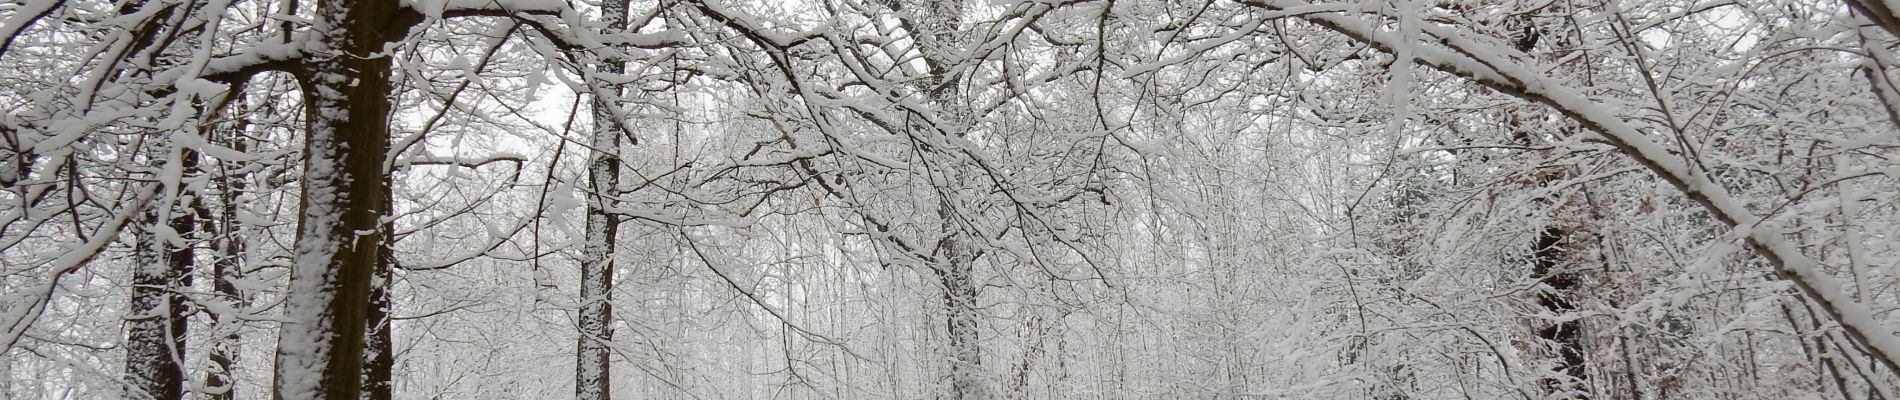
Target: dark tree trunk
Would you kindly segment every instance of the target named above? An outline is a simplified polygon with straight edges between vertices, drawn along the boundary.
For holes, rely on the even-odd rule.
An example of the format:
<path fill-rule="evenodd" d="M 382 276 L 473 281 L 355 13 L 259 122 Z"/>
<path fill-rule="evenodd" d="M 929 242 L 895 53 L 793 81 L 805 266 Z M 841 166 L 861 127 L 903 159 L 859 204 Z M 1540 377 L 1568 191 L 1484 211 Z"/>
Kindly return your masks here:
<path fill-rule="evenodd" d="M 186 200 L 170 213 L 168 220 L 161 220 L 166 212 L 148 211 L 147 224 L 139 229 L 125 347 L 127 351 L 124 374 L 129 396 L 162 399 L 183 399 L 185 372 L 182 365 L 186 346 L 189 310 L 180 289 L 190 287 L 194 258 L 193 247 L 187 242 L 175 242 L 196 231 L 199 206 L 194 197 L 180 192 L 180 198 Z M 198 170 L 195 151 L 182 150 L 181 164 L 188 177 Z M 156 232 L 161 229 L 171 231 L 175 235 L 161 235 Z"/>
<path fill-rule="evenodd" d="M 614 249 L 619 223 L 619 216 L 608 211 L 619 182 L 621 125 L 611 111 L 612 103 L 622 92 L 617 85 L 595 89 L 596 94 L 592 109 L 594 122 L 591 137 L 592 155 L 588 168 L 588 194 L 579 289 L 580 303 L 576 349 L 576 398 L 583 400 L 608 400 L 611 396 L 610 343 L 612 339 L 612 284 Z M 609 0 L 602 3 L 602 17 L 605 23 L 604 32 L 627 30 L 628 0 Z M 624 59 L 610 58 L 599 63 L 597 74 L 620 74 L 625 72 Z"/>
<path fill-rule="evenodd" d="M 944 289 L 944 305 L 947 311 L 945 325 L 950 344 L 949 372 L 951 384 L 949 398 L 960 400 L 979 400 L 993 397 L 983 373 L 979 315 L 977 301 L 981 294 L 973 270 L 980 253 L 973 248 L 979 238 L 966 234 L 956 223 L 955 198 L 939 198 L 938 218 L 942 228 L 940 246 L 942 258 L 932 267 Z M 901 24 L 916 42 L 926 68 L 934 78 L 929 100 L 943 109 L 951 121 L 969 118 L 969 104 L 952 83 L 950 73 L 958 61 L 963 4 L 956 0 L 899 0 L 886 3 L 902 15 Z M 969 188 L 959 186 L 965 184 L 953 177 L 946 183 L 954 188 L 944 193 L 962 193 Z M 951 132 L 961 137 L 965 132 Z"/>
<path fill-rule="evenodd" d="M 1548 315 L 1569 317 L 1577 308 L 1571 299 L 1581 290 L 1581 279 L 1575 270 L 1567 245 L 1579 242 L 1571 239 L 1577 234 L 1572 229 L 1546 224 L 1538 234 L 1532 249 L 1533 277 L 1550 288 L 1537 293 L 1538 304 Z M 1549 323 L 1537 329 L 1537 336 L 1552 346 L 1557 363 L 1553 370 L 1561 377 L 1546 378 L 1540 382 L 1549 398 L 1583 400 L 1590 398 L 1591 389 L 1584 347 L 1584 327 L 1581 320 L 1570 319 L 1559 322 Z M 1545 31 L 1526 13 L 1509 19 L 1519 32 L 1513 46 L 1520 52 L 1531 53 L 1537 46 Z M 1548 187 L 1570 177 L 1567 170 L 1538 172 L 1535 176 L 1536 187 Z M 1516 115 L 1507 122 L 1515 132 L 1514 142 L 1532 143 L 1534 134 L 1523 126 Z M 1565 208 L 1566 197 L 1558 193 L 1550 202 L 1559 213 Z"/>
<path fill-rule="evenodd" d="M 190 286 L 194 259 L 191 245 L 183 238 L 196 231 L 198 205 L 194 197 L 184 192 L 181 182 L 167 182 L 161 189 L 182 201 L 177 204 L 161 204 L 145 211 L 142 224 L 136 228 L 132 284 L 127 315 L 123 377 L 127 396 L 132 398 L 181 399 L 184 393 L 185 372 L 182 365 L 186 347 L 188 310 L 179 289 Z M 132 27 L 133 41 L 113 56 L 121 61 L 139 59 L 148 64 L 173 41 L 176 5 L 150 4 L 140 1 L 120 3 L 119 14 L 124 17 L 145 13 L 147 6 L 160 8 Z M 170 151 L 180 151 L 178 163 L 186 177 L 197 172 L 197 155 L 189 149 L 177 149 L 160 135 L 154 134 L 147 143 L 152 168 L 169 168 Z M 128 76 L 146 75 L 150 72 L 134 63 L 126 63 L 119 72 Z"/>
<path fill-rule="evenodd" d="M 389 400 L 393 398 L 392 376 L 394 363 L 393 344 L 393 325 L 390 319 L 391 303 L 390 293 L 395 263 L 390 234 L 395 231 L 392 223 L 386 221 L 382 228 L 384 239 L 380 261 L 376 266 L 371 288 L 369 314 L 367 323 L 363 396 L 363 400 Z M 389 192 L 385 192 L 382 214 L 389 215 L 393 204 L 392 197 Z"/>
<path fill-rule="evenodd" d="M 374 276 L 383 259 L 382 216 L 387 207 L 387 183 L 383 160 L 389 145 L 389 120 L 391 109 L 391 61 L 383 47 L 421 21 L 422 16 L 393 1 L 320 0 L 312 20 L 314 38 L 336 56 L 310 59 L 296 73 L 302 87 L 306 109 L 305 158 L 298 232 L 275 369 L 275 396 L 279 399 L 360 400 L 363 385 L 364 349 Z"/>
<path fill-rule="evenodd" d="M 1564 247 L 1570 232 L 1554 227 L 1548 227 L 1539 234 L 1533 252 L 1533 276 L 1550 288 L 1537 292 L 1538 304 L 1550 315 L 1564 316 L 1571 314 L 1578 308 L 1568 297 L 1580 289 L 1580 280 L 1577 274 L 1565 266 L 1563 261 L 1569 258 Z M 1589 398 L 1588 375 L 1583 343 L 1584 339 L 1582 321 L 1573 319 L 1547 324 L 1536 331 L 1537 336 L 1553 346 L 1558 364 L 1554 370 L 1564 377 L 1544 379 L 1541 383 L 1551 398 L 1583 400 Z"/>
<path fill-rule="evenodd" d="M 233 310 L 241 310 L 249 304 L 246 295 L 240 291 L 234 281 L 243 278 L 243 259 L 245 252 L 245 228 L 238 220 L 238 212 L 243 196 L 248 190 L 249 173 L 233 175 L 231 167 L 223 167 L 220 179 L 222 189 L 218 197 L 222 206 L 217 220 L 218 256 L 213 263 L 213 289 L 219 300 L 227 302 Z M 235 315 L 212 315 L 215 321 L 213 335 L 222 333 L 209 344 L 208 358 L 214 369 L 206 372 L 205 383 L 209 400 L 232 400 L 237 398 L 234 370 L 238 357 L 241 337 Z M 241 135 L 247 127 L 241 116 L 228 134 L 214 137 L 225 142 L 228 147 L 240 152 L 249 151 L 249 141 Z M 243 104 L 241 99 L 235 103 Z"/>
<path fill-rule="evenodd" d="M 973 259 L 967 246 L 956 239 L 946 238 L 943 244 L 947 261 L 939 264 L 940 269 L 936 272 L 944 288 L 944 302 L 948 312 L 945 321 L 952 354 L 950 368 L 952 399 L 965 400 L 985 399 L 989 397 L 983 380 L 978 311 L 976 307 L 979 291 L 974 280 Z M 953 233 L 953 238 L 962 236 Z M 945 224 L 951 223 L 946 217 Z"/>

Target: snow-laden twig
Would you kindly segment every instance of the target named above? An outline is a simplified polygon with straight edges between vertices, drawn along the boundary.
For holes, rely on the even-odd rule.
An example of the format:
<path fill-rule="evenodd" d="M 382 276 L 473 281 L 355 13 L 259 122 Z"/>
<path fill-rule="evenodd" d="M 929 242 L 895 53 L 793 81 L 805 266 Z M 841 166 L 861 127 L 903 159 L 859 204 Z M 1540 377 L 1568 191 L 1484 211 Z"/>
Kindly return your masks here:
<path fill-rule="evenodd" d="M 1900 373 L 1894 358 L 1900 354 L 1900 341 L 1874 317 L 1871 308 L 1852 299 L 1836 279 L 1821 269 L 1821 265 L 1784 239 L 1784 232 L 1778 225 L 1751 212 L 1744 203 L 1701 172 L 1637 129 L 1636 125 L 1612 111 L 1612 107 L 1593 100 L 1548 75 L 1515 61 L 1529 58 L 1514 50 L 1476 41 L 1468 34 L 1446 26 L 1424 25 L 1425 33 L 1439 40 L 1437 46 L 1405 41 L 1390 32 L 1375 31 L 1361 20 L 1340 14 L 1305 14 L 1301 18 L 1391 53 L 1406 47 L 1421 63 L 1522 98 L 1549 106 L 1604 137 L 1611 145 L 1667 182 L 1736 232 L 1759 255 L 1839 324 L 1844 332 L 1891 372 Z M 1248 0 L 1249 5 L 1271 9 L 1291 9 L 1310 6 L 1300 0 Z"/>
<path fill-rule="evenodd" d="M 77 247 L 64 252 L 60 257 L 51 261 L 52 268 L 48 272 L 43 284 L 33 288 L 33 292 L 7 296 L 18 298 L 17 302 L 9 301 L 0 320 L 4 320 L 7 328 L 0 336 L 0 355 L 10 351 L 26 331 L 46 308 L 61 277 L 85 266 L 104 250 L 107 245 L 116 240 L 126 224 L 135 216 L 143 214 L 145 208 L 159 193 L 159 183 L 149 183 L 140 189 L 135 198 L 116 213 L 116 217 L 100 228 L 85 242 Z"/>

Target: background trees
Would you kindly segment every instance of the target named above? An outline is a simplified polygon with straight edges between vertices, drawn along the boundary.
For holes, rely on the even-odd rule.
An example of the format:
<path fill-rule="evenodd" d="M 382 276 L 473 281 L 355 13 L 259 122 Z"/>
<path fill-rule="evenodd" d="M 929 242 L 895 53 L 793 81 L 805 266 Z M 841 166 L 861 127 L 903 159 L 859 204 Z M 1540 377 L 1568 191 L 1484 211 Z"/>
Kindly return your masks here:
<path fill-rule="evenodd" d="M 1284 396 L 1342 398 L 1893 398 L 1893 328 L 1892 153 L 1897 112 L 1889 11 L 1870 3 L 1620 2 L 1244 2 L 674 1 L 610 3 L 510 2 L 68 1 L 0 5 L 0 62 L 26 67 L 0 74 L 0 269 L 7 397 L 249 398 L 269 391 L 286 398 L 582 397 L 1069 398 Z"/>

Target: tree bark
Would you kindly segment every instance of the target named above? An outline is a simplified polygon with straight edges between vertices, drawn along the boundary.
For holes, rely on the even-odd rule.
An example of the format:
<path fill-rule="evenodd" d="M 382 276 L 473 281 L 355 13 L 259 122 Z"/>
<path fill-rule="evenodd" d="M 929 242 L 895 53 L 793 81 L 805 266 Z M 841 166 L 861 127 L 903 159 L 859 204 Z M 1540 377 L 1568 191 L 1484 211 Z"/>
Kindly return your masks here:
<path fill-rule="evenodd" d="M 955 202 L 948 195 L 967 192 L 955 173 L 950 173 L 946 183 L 954 189 L 941 191 L 945 197 L 939 199 L 938 219 L 941 225 L 941 257 L 931 266 L 943 287 L 944 306 L 947 312 L 945 324 L 950 346 L 949 372 L 951 383 L 949 398 L 960 400 L 981 400 L 993 397 L 983 374 L 980 329 L 977 301 L 981 293 L 975 279 L 974 266 L 979 253 L 971 247 L 979 239 L 968 234 L 957 224 Z M 903 16 L 900 20 L 915 42 L 933 84 L 928 97 L 951 121 L 960 121 L 967 117 L 968 106 L 957 90 L 951 75 L 953 65 L 960 64 L 957 33 L 961 27 L 963 5 L 960 0 L 908 0 L 890 2 L 893 9 Z M 959 137 L 964 133 L 953 128 L 946 130 Z"/>
<path fill-rule="evenodd" d="M 949 362 L 951 382 L 951 398 L 961 400 L 978 400 L 990 397 L 982 375 L 982 361 L 976 301 L 980 293 L 974 281 L 973 270 L 974 259 L 967 245 L 960 240 L 967 235 L 959 234 L 948 214 L 950 209 L 947 200 L 941 211 L 946 214 L 944 220 L 947 237 L 942 242 L 946 261 L 938 263 L 936 272 L 944 289 L 943 300 L 947 309 L 946 326 L 952 356 Z"/>
<path fill-rule="evenodd" d="M 609 211 L 619 183 L 621 125 L 612 111 L 610 102 L 618 99 L 601 97 L 598 93 L 606 93 L 616 97 L 622 93 L 618 85 L 595 89 L 597 94 L 592 105 L 593 127 L 590 142 L 592 149 L 588 170 L 588 194 L 586 205 L 583 257 L 581 264 L 579 292 L 581 304 L 578 317 L 576 352 L 576 398 L 584 400 L 606 400 L 611 398 L 610 343 L 612 339 L 612 285 L 614 247 L 620 220 L 618 215 Z M 602 3 L 603 32 L 623 31 L 627 28 L 628 0 L 609 0 Z M 596 74 L 624 74 L 624 60 L 611 53 L 598 64 Z"/>
<path fill-rule="evenodd" d="M 385 221 L 382 226 L 383 239 L 381 253 L 372 278 L 365 347 L 364 390 L 362 398 L 366 400 L 393 400 L 393 387 L 392 383 L 394 362 L 393 341 L 393 326 L 390 314 L 392 304 L 389 290 L 392 282 L 395 263 L 391 234 L 394 230 L 393 222 Z M 391 193 L 386 190 L 381 215 L 391 215 L 393 203 Z M 392 183 L 392 178 L 385 174 L 385 185 Z"/>
<path fill-rule="evenodd" d="M 190 285 L 193 251 L 189 244 L 182 242 L 184 235 L 195 231 L 197 205 L 193 197 L 180 196 L 184 185 L 155 173 L 154 177 L 162 182 L 161 190 L 186 201 L 180 204 L 164 204 L 144 211 L 142 224 L 136 228 L 132 284 L 127 317 L 123 376 L 127 396 L 132 398 L 181 399 L 184 394 L 185 373 L 182 367 L 188 328 L 186 304 L 179 290 Z M 166 27 L 177 11 L 175 5 L 151 5 L 139 0 L 120 4 L 119 13 L 122 17 L 139 14 L 148 6 L 161 8 L 132 29 L 133 43 L 118 55 L 120 59 L 160 53 L 171 40 L 172 31 Z M 197 170 L 196 154 L 190 149 L 176 149 L 163 134 L 154 133 L 149 139 L 152 168 L 161 169 L 170 168 L 170 151 L 180 151 L 181 178 Z M 126 75 L 145 75 L 151 72 L 135 65 L 114 66 Z"/>
<path fill-rule="evenodd" d="M 231 400 L 236 398 L 236 379 L 233 373 L 238 359 L 241 336 L 232 316 L 214 316 L 217 322 L 214 326 L 214 333 L 223 332 L 222 336 L 216 337 L 209 345 L 208 361 L 212 364 L 213 369 L 205 372 L 205 384 L 208 398 L 212 400 Z M 220 299 L 226 301 L 235 309 L 241 309 L 247 303 L 242 294 L 230 280 L 242 278 L 241 265 L 236 259 L 242 255 L 242 242 L 234 235 L 228 234 L 221 245 L 220 259 L 214 262 L 212 275 L 214 280 L 213 289 Z M 222 224 L 221 228 L 228 232 L 233 232 L 229 224 Z"/>
<path fill-rule="evenodd" d="M 200 206 L 192 195 L 180 194 L 180 199 L 187 199 L 172 213 L 163 208 L 147 211 L 147 223 L 138 230 L 130 313 L 127 324 L 126 355 L 124 376 L 129 396 L 143 396 L 156 399 L 183 399 L 185 372 L 182 364 L 187 343 L 188 309 L 181 291 L 191 285 L 191 272 L 195 263 L 193 247 L 188 243 L 173 243 L 172 239 L 182 240 L 187 233 L 196 231 L 197 216 Z M 182 153 L 179 162 L 187 177 L 197 170 L 197 154 L 190 150 L 178 150 Z M 159 230 L 167 230 L 176 234 L 160 235 Z M 183 189 L 174 187 L 166 190 L 179 191 Z"/>
<path fill-rule="evenodd" d="M 1538 337 L 1553 345 L 1557 361 L 1554 371 L 1563 376 L 1542 379 L 1540 383 L 1548 398 L 1585 400 L 1589 398 L 1589 378 L 1583 346 L 1583 326 L 1580 320 L 1568 319 L 1561 321 L 1547 323 L 1535 331 Z M 1546 227 L 1537 237 L 1533 251 L 1533 276 L 1550 288 L 1537 293 L 1538 304 L 1550 315 L 1563 316 L 1574 313 L 1577 308 L 1570 298 L 1580 287 L 1580 279 L 1572 269 L 1563 264 L 1563 260 L 1569 259 L 1565 245 L 1571 233 L 1557 227 Z"/>
<path fill-rule="evenodd" d="M 246 244 L 243 224 L 239 223 L 238 212 L 243 196 L 248 190 L 249 173 L 232 175 L 232 168 L 225 167 L 220 180 L 223 187 L 218 198 L 222 205 L 217 223 L 217 244 L 219 256 L 213 263 L 213 290 L 219 299 L 227 302 L 232 310 L 240 310 L 249 303 L 244 295 L 233 281 L 244 278 L 243 261 Z M 208 358 L 214 369 L 206 372 L 205 383 L 208 400 L 232 400 L 237 398 L 235 377 L 233 372 L 238 359 L 241 338 L 235 315 L 213 315 L 217 322 L 214 326 L 214 335 L 223 333 L 209 344 Z M 227 137 L 217 138 L 226 142 L 226 146 L 238 152 L 249 151 L 248 140 L 241 136 L 247 125 L 241 116 Z"/>
<path fill-rule="evenodd" d="M 1558 226 L 1556 222 L 1547 222 L 1535 237 L 1532 249 L 1532 277 L 1547 286 L 1549 290 L 1539 290 L 1536 295 L 1539 305 L 1547 315 L 1569 318 L 1576 312 L 1578 306 L 1571 300 L 1579 294 L 1582 279 L 1576 271 L 1569 246 L 1580 241 L 1575 239 L 1577 227 Z M 1545 321 L 1535 332 L 1538 337 L 1551 345 L 1557 363 L 1553 370 L 1557 375 L 1539 380 L 1547 399 L 1589 400 L 1592 386 L 1588 375 L 1583 321 L 1576 319 L 1565 319 L 1557 322 Z M 1511 17 L 1507 26 L 1516 24 L 1518 36 L 1511 41 L 1517 51 L 1528 54 L 1534 50 L 1545 32 L 1528 13 Z M 1513 141 L 1526 145 L 1543 140 L 1525 127 L 1518 116 L 1514 115 L 1506 122 L 1514 136 Z M 1552 187 L 1571 177 L 1567 170 L 1534 173 L 1535 187 Z M 1554 213 L 1576 212 L 1560 192 L 1551 196 L 1549 201 Z"/>
<path fill-rule="evenodd" d="M 382 162 L 389 145 L 388 125 L 391 107 L 391 60 L 382 47 L 421 21 L 422 16 L 393 1 L 324 0 L 317 4 L 312 26 L 319 50 L 331 54 L 306 61 L 296 73 L 302 87 L 306 110 L 305 157 L 298 231 L 275 369 L 275 398 L 291 400 L 314 399 L 359 400 L 363 382 L 364 348 L 373 277 L 383 255 L 382 211 L 387 209 L 387 182 Z"/>

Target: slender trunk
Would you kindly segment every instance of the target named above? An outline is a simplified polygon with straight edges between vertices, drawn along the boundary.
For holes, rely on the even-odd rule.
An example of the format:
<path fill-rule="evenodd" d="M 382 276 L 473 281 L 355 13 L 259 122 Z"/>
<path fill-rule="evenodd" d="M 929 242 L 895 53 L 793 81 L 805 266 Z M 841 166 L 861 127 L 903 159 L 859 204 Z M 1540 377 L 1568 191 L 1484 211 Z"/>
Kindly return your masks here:
<path fill-rule="evenodd" d="M 191 286 L 191 274 L 195 262 L 193 249 L 184 237 L 197 229 L 197 213 L 201 208 L 194 196 L 178 193 L 183 202 L 174 210 L 163 209 L 148 211 L 147 224 L 139 229 L 129 320 L 127 326 L 125 377 L 129 396 L 146 396 L 157 399 L 183 399 L 185 375 L 183 360 L 187 342 L 188 308 L 180 290 Z M 179 162 L 185 176 L 195 175 L 198 169 L 197 154 L 190 150 L 181 150 Z M 183 188 L 167 188 L 173 192 Z"/>
<path fill-rule="evenodd" d="M 932 267 L 944 289 L 944 305 L 947 311 L 945 325 L 950 344 L 949 372 L 951 381 L 950 398 L 960 400 L 979 400 L 993 397 L 983 375 L 977 303 L 980 292 L 974 278 L 974 265 L 978 255 L 974 249 L 975 239 L 964 233 L 954 219 L 957 213 L 952 197 L 939 198 L 938 216 L 942 227 L 940 247 L 944 256 Z M 905 16 L 900 18 L 901 24 L 915 42 L 924 62 L 924 69 L 935 83 L 929 91 L 931 102 L 939 106 L 948 120 L 957 121 L 967 117 L 967 107 L 951 80 L 955 79 L 949 73 L 958 61 L 958 31 L 961 27 L 963 3 L 959 0 L 890 1 L 889 6 Z M 956 187 L 962 184 L 952 173 L 944 184 Z M 963 190 L 950 190 L 945 193 L 963 193 Z M 960 137 L 963 132 L 948 132 Z"/>
<path fill-rule="evenodd" d="M 944 249 L 945 261 L 940 263 L 936 272 L 944 289 L 943 299 L 947 309 L 946 328 L 951 347 L 950 374 L 952 382 L 951 399 L 970 400 L 986 399 L 990 397 L 982 376 L 982 362 L 976 303 L 979 293 L 973 277 L 974 258 L 964 235 L 954 225 L 951 204 L 947 199 L 942 201 L 939 211 L 944 224 L 945 238 L 940 245 Z"/>
<path fill-rule="evenodd" d="M 618 187 L 620 163 L 620 126 L 608 103 L 621 93 L 617 84 L 604 88 L 596 88 L 596 98 L 592 105 L 593 127 L 591 142 L 593 151 L 588 168 L 589 193 L 586 204 L 583 258 L 581 262 L 580 305 L 576 349 L 576 398 L 583 400 L 605 400 L 611 398 L 610 343 L 612 339 L 612 289 L 613 261 L 619 218 L 608 210 Z M 609 0 L 602 3 L 602 16 L 606 23 L 605 31 L 618 31 L 627 29 L 628 0 Z M 598 66 L 597 74 L 619 74 L 624 72 L 624 61 L 611 55 Z M 608 93 L 613 97 L 601 97 L 597 93 Z"/>
<path fill-rule="evenodd" d="M 223 187 L 219 195 L 221 207 L 217 222 L 217 243 L 219 254 L 213 265 L 213 289 L 219 300 L 227 302 L 230 310 L 240 310 L 248 305 L 247 299 L 234 282 L 243 278 L 243 259 L 246 244 L 243 227 L 237 218 L 243 196 L 248 190 L 249 173 L 234 174 L 231 167 L 222 168 L 221 183 Z M 238 357 L 241 337 L 236 315 L 212 315 L 216 322 L 213 326 L 213 334 L 218 336 L 209 345 L 208 359 L 213 368 L 205 373 L 205 390 L 209 400 L 232 400 L 238 398 L 234 370 Z M 249 151 L 248 141 L 240 135 L 246 128 L 244 119 L 240 118 L 228 137 L 222 138 L 227 146 L 238 152 Z"/>
<path fill-rule="evenodd" d="M 210 400 L 230 400 L 238 398 L 235 387 L 237 380 L 234 373 L 238 359 L 241 336 L 235 316 L 227 315 L 217 315 L 213 331 L 223 333 L 209 344 L 208 360 L 212 365 L 212 369 L 205 372 L 205 389 Z M 213 264 L 214 290 L 220 300 L 228 302 L 234 310 L 242 309 L 247 303 L 243 295 L 231 281 L 242 278 L 241 265 L 237 260 L 242 251 L 242 242 L 233 235 L 227 235 L 219 261 Z M 228 233 L 231 226 L 225 224 Z"/>
<path fill-rule="evenodd" d="M 206 226 L 212 226 L 209 235 L 216 238 L 217 258 L 211 262 L 211 290 L 217 294 L 217 300 L 226 303 L 225 309 L 240 311 L 249 304 L 249 299 L 237 287 L 236 281 L 243 278 L 246 226 L 237 220 L 237 210 L 243 209 L 243 197 L 251 188 L 251 173 L 236 173 L 237 167 L 228 161 L 220 161 L 218 168 L 218 217 Z M 237 383 L 236 370 L 240 336 L 237 332 L 241 326 L 233 312 L 225 315 L 211 315 L 211 341 L 207 355 L 212 367 L 205 371 L 205 398 L 212 400 L 234 400 L 237 396 Z M 249 129 L 249 119 L 238 115 L 226 131 L 210 131 L 208 136 L 241 154 L 251 151 L 251 140 L 242 135 Z M 242 87 L 232 87 L 231 104 L 245 105 Z M 275 111 L 267 105 L 263 113 L 269 116 Z"/>
<path fill-rule="evenodd" d="M 611 301 L 613 262 L 613 247 L 616 240 L 618 218 L 603 208 L 609 203 L 605 198 L 612 189 L 617 174 L 618 160 L 610 155 L 602 154 L 596 156 L 590 168 L 592 192 L 589 196 L 580 283 L 581 302 L 578 319 L 576 390 L 577 399 L 604 400 L 610 398 L 610 350 L 606 344 L 612 340 L 611 319 L 612 308 Z"/>
<path fill-rule="evenodd" d="M 386 209 L 387 182 L 382 160 L 388 149 L 391 79 L 391 61 L 382 47 L 421 21 L 422 15 L 402 9 L 400 2 L 321 0 L 312 19 L 317 43 L 337 55 L 309 60 L 297 74 L 302 86 L 306 110 L 305 157 L 298 231 L 275 368 L 275 396 L 279 399 L 360 400 L 366 324 L 369 317 L 371 289 L 377 265 L 382 262 L 382 211 Z"/>

